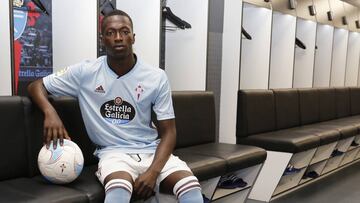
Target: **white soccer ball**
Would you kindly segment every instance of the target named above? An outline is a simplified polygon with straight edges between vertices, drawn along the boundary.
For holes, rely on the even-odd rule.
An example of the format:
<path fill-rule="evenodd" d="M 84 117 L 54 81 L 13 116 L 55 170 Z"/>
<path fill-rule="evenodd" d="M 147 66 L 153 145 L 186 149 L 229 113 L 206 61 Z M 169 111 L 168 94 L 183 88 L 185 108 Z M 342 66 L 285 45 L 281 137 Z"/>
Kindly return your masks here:
<path fill-rule="evenodd" d="M 58 140 L 57 148 L 54 151 L 52 141 L 48 150 L 45 145 L 44 145 L 40 151 L 38 157 L 38 166 L 42 175 L 48 180 L 53 183 L 60 184 L 70 183 L 74 180 L 79 176 L 81 172 L 83 167 L 84 161 L 83 155 L 81 150 L 76 143 L 69 140 L 64 139 L 64 143 L 61 147 Z"/>

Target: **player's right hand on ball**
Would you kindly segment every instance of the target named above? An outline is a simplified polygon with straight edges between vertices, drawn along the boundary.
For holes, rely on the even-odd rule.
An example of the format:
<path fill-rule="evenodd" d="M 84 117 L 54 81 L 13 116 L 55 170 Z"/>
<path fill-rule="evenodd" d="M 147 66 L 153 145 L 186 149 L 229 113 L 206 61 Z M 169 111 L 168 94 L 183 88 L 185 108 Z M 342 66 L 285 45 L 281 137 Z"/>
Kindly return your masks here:
<path fill-rule="evenodd" d="M 61 120 L 56 112 L 51 112 L 53 113 L 49 113 L 45 114 L 44 125 L 43 140 L 46 145 L 46 148 L 49 149 L 51 141 L 53 141 L 53 148 L 56 149 L 58 140 L 60 140 L 60 144 L 62 147 L 63 143 L 63 139 L 67 139 L 71 140 Z"/>

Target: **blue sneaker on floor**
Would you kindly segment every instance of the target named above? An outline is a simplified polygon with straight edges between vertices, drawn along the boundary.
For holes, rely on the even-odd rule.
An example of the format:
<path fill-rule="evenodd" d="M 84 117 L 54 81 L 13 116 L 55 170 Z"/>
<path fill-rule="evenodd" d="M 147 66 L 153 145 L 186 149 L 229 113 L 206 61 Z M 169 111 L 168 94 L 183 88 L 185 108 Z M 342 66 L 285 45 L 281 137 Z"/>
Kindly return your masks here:
<path fill-rule="evenodd" d="M 301 171 L 301 169 L 295 168 L 293 165 L 289 164 L 285 170 L 283 174 L 284 175 L 291 175 L 297 173 Z"/>
<path fill-rule="evenodd" d="M 236 188 L 243 187 L 247 186 L 247 182 L 240 178 L 235 175 L 231 174 L 231 175 L 221 177 L 219 181 L 218 186 L 219 188 L 228 189 L 232 189 Z"/>
<path fill-rule="evenodd" d="M 303 179 L 306 178 L 312 178 L 313 179 L 319 177 L 319 174 L 315 171 L 312 171 L 305 173 L 303 177 Z"/>
<path fill-rule="evenodd" d="M 359 146 L 359 142 L 358 144 L 355 140 L 351 143 L 351 146 Z"/>
<path fill-rule="evenodd" d="M 332 152 L 331 157 L 341 156 L 340 155 L 344 154 L 344 152 L 340 151 L 337 149 L 336 149 Z"/>

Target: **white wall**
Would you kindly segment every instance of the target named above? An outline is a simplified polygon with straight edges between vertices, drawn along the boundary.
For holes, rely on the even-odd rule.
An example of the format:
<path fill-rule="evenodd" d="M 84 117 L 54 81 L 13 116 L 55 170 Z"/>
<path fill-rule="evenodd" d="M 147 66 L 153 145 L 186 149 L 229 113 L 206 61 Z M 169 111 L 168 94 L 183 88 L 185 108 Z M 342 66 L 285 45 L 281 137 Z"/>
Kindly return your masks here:
<path fill-rule="evenodd" d="M 117 8 L 124 11 L 129 14 L 133 21 L 134 27 L 135 37 L 134 52 L 138 54 L 139 57 L 147 63 L 159 68 L 160 46 L 160 13 L 161 15 L 160 6 L 160 0 L 121 0 L 117 0 L 116 3 Z"/>
<path fill-rule="evenodd" d="M 339 86 L 344 86 L 345 84 L 345 75 L 346 59 L 347 53 L 348 35 L 349 31 L 344 29 L 340 29 L 336 28 L 334 31 L 333 54 L 332 52 L 332 63 L 330 81 L 330 86 L 334 87 Z"/>
<path fill-rule="evenodd" d="M 312 87 L 313 83 L 314 61 L 315 48 L 316 32 L 316 27 L 317 23 L 309 20 L 305 20 L 298 17 L 297 22 L 296 35 L 306 46 L 306 50 L 296 47 L 295 52 L 294 73 L 293 88 L 301 88 Z"/>
<path fill-rule="evenodd" d="M 242 40 L 241 52 L 240 81 L 240 89 L 268 89 L 269 62 L 270 54 L 271 28 L 272 11 L 268 9 L 254 6 L 245 2 L 243 5 L 243 14 L 242 19 L 244 27 L 252 37 L 252 40 Z"/>
<path fill-rule="evenodd" d="M 236 143 L 236 128 L 237 106 L 237 95 L 239 80 L 240 53 L 241 45 L 241 26 L 242 0 L 228 0 L 224 2 L 223 36 L 222 59 L 221 85 L 220 108 L 219 131 L 219 142 L 226 143 Z"/>
<path fill-rule="evenodd" d="M 195 1 L 189 0 L 178 0 L 176 1 L 168 1 L 167 4 L 171 9 L 173 13 L 190 24 L 192 25 L 191 29 L 171 31 L 166 31 L 165 69 L 170 81 L 173 90 L 205 90 L 206 86 L 206 69 L 207 47 L 208 17 L 208 0 L 199 0 Z M 167 20 L 166 23 L 167 26 L 175 26 Z"/>
<path fill-rule="evenodd" d="M 314 78 L 313 83 L 313 87 L 329 87 L 330 81 L 331 63 L 332 51 L 334 27 L 328 25 L 318 24 L 317 29 L 316 44 L 318 48 L 315 52 Z"/>
<path fill-rule="evenodd" d="M 11 95 L 12 95 L 11 80 L 11 50 L 10 45 L 11 47 L 10 40 L 10 20 L 9 5 L 9 1 L 7 0 L 1 0 L 0 3 L 0 45 L 1 43 L 0 50 L 0 96 Z"/>
<path fill-rule="evenodd" d="M 350 32 L 349 34 L 348 45 L 347 60 L 346 65 L 345 82 L 345 86 L 357 86 L 358 78 L 360 54 L 360 33 L 356 32 Z"/>
<path fill-rule="evenodd" d="M 294 49 L 295 36 L 296 22 L 296 17 L 287 14 L 283 14 L 278 12 L 273 12 L 272 27 L 271 53 L 270 66 L 269 88 L 291 88 L 293 80 L 293 71 Z"/>
<path fill-rule="evenodd" d="M 52 3 L 52 18 L 53 40 L 53 60 L 54 72 L 60 70 L 66 66 L 88 59 L 96 59 L 97 55 L 97 0 L 63 0 L 59 1 L 55 0 Z"/>

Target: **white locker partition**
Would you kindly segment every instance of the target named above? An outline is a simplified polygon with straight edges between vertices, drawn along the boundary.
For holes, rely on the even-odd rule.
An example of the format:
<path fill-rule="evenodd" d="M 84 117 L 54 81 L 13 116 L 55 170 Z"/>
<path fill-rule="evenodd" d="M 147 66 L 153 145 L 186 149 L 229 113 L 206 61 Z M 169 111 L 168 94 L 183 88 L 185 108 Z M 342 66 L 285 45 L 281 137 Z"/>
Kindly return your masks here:
<path fill-rule="evenodd" d="M 240 89 L 267 89 L 268 87 L 269 64 L 270 52 L 271 31 L 272 11 L 266 8 L 258 7 L 244 2 L 243 7 L 243 17 L 242 15 L 243 26 L 252 37 L 252 40 L 242 40 L 241 52 L 240 79 Z"/>
<path fill-rule="evenodd" d="M 129 14 L 132 19 L 134 26 L 135 39 L 135 43 L 133 47 L 135 53 L 137 53 L 139 57 L 147 63 L 155 67 L 159 67 L 160 55 L 160 18 L 161 20 L 160 0 L 121 0 L 117 0 L 116 3 L 117 8 L 124 11 Z"/>
<path fill-rule="evenodd" d="M 53 72 L 60 70 L 69 65 L 80 62 L 86 59 L 96 59 L 97 55 L 97 1 L 79 0 L 62 0 L 60 1 L 52 1 L 52 18 L 53 40 Z"/>
<path fill-rule="evenodd" d="M 220 108 L 219 131 L 219 141 L 223 143 L 236 143 L 236 138 L 234 135 L 236 134 L 237 98 L 237 94 L 239 82 L 240 53 L 241 45 L 241 24 L 242 0 L 228 0 L 224 2 L 223 36 L 222 59 L 221 85 Z"/>
<path fill-rule="evenodd" d="M 1 43 L 0 50 L 0 96 L 8 96 L 12 95 L 11 74 L 11 46 L 10 41 L 11 43 L 10 34 L 10 9 L 9 0 L 2 0 L 0 3 L 0 45 Z"/>
<path fill-rule="evenodd" d="M 348 36 L 349 31 L 344 29 L 338 28 L 337 27 L 334 31 L 333 51 L 332 54 L 332 64 L 330 80 L 330 85 L 331 87 L 344 86 L 345 84 L 345 76 L 346 58 L 347 54 Z"/>
<path fill-rule="evenodd" d="M 273 12 L 272 21 L 272 31 L 271 50 L 270 67 L 269 88 L 291 88 L 293 81 L 293 68 L 294 52 L 296 21 L 296 17 L 288 14 L 284 14 L 277 12 Z M 283 31 L 286 30 L 286 32 Z"/>
<path fill-rule="evenodd" d="M 308 88 L 312 87 L 313 80 L 314 64 L 314 58 L 316 34 L 316 27 L 317 23 L 309 20 L 305 20 L 298 17 L 297 22 L 296 35 L 305 45 L 307 49 L 302 49 L 296 46 L 295 52 L 294 73 L 293 88 Z"/>
<path fill-rule="evenodd" d="M 350 32 L 349 34 L 348 45 L 348 49 L 346 66 L 345 81 L 345 86 L 357 86 L 358 78 L 360 54 L 360 33 L 356 32 Z"/>
<path fill-rule="evenodd" d="M 329 87 L 330 83 L 331 61 L 332 53 L 333 39 L 334 27 L 329 25 L 322 24 L 318 24 L 317 27 L 316 46 L 318 47 L 315 51 L 315 59 L 314 72 L 313 87 Z"/>
<path fill-rule="evenodd" d="M 169 6 L 175 15 L 176 15 L 190 24 L 191 24 L 191 29 L 170 31 L 166 31 L 165 66 L 165 70 L 169 78 L 172 90 L 206 90 L 206 72 L 207 50 L 208 17 L 208 0 L 202 0 L 193 1 L 189 0 L 176 0 L 174 1 L 167 1 L 167 6 Z M 166 26 L 174 26 L 171 22 L 166 21 Z M 143 7 L 142 10 L 147 10 L 147 7 Z M 148 4 L 153 4 L 150 0 Z M 142 15 L 141 11 L 138 15 Z"/>

